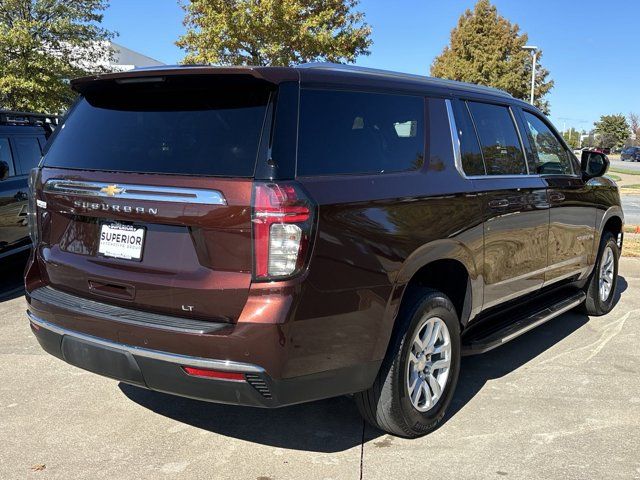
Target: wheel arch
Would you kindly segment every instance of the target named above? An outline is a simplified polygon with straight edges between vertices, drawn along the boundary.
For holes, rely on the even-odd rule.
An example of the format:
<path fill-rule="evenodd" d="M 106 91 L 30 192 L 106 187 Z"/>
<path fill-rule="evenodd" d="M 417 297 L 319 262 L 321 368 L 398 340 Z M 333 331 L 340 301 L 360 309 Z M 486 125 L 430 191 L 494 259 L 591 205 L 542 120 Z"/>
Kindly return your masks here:
<path fill-rule="evenodd" d="M 477 255 L 467 246 L 455 240 L 439 240 L 420 247 L 407 258 L 399 271 L 387 306 L 384 332 L 380 337 L 379 352 L 384 356 L 397 325 L 397 320 L 403 302 L 418 295 L 421 289 L 428 288 L 439 290 L 450 298 L 458 314 L 462 327 L 481 310 L 483 297 L 483 279 L 477 267 L 477 259 L 482 252 L 482 243 L 478 248 Z"/>
<path fill-rule="evenodd" d="M 594 243 L 594 264 L 602 237 L 604 232 L 611 232 L 618 243 L 619 248 L 622 248 L 623 233 L 624 225 L 624 214 L 622 209 L 619 205 L 615 205 L 606 210 L 599 224 L 599 228 L 597 230 L 597 237 Z"/>
<path fill-rule="evenodd" d="M 451 239 L 435 241 L 423 246 L 415 251 L 404 263 L 397 277 L 394 289 L 403 288 L 401 299 L 405 298 L 406 292 L 416 285 L 420 285 L 442 291 L 449 297 L 456 308 L 462 324 L 464 324 L 481 309 L 482 301 L 482 279 L 477 266 L 477 259 L 481 258 L 483 245 L 479 246 L 476 253 L 469 247 L 461 242 Z M 465 313 L 465 297 L 468 301 Z M 459 294 L 459 289 L 463 290 L 463 294 Z"/>

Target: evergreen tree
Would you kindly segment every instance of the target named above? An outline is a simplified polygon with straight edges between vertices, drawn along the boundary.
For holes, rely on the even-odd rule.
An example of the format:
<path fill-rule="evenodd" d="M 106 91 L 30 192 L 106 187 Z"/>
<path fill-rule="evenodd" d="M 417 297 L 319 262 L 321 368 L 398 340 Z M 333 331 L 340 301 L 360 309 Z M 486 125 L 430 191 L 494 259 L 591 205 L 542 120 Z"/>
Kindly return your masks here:
<path fill-rule="evenodd" d="M 630 127 L 624 114 L 618 114 L 616 115 L 604 115 L 600 117 L 600 120 L 594 123 L 596 134 L 597 132 L 599 146 L 608 148 L 619 147 L 623 145 L 625 141 L 629 136 L 630 132 Z"/>
<path fill-rule="evenodd" d="M 522 49 L 528 42 L 527 33 L 520 33 L 519 27 L 498 14 L 496 7 L 491 4 L 489 0 L 478 0 L 473 10 L 467 10 L 460 18 L 457 26 L 451 32 L 450 43 L 434 61 L 431 68 L 432 76 L 496 87 L 506 91 L 515 97 L 526 100 L 530 100 L 531 74 L 532 62 L 530 53 Z M 553 80 L 547 80 L 549 73 L 541 64 L 542 50 L 537 52 L 537 62 L 534 94 L 536 106 L 548 113 L 550 104 L 543 98 L 553 86 Z"/>

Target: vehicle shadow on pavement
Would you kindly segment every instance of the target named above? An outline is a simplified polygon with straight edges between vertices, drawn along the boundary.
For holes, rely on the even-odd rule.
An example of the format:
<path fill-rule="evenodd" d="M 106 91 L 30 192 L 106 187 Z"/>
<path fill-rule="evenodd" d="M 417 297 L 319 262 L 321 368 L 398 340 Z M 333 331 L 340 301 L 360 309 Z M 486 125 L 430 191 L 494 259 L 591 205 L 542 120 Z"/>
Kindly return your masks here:
<path fill-rule="evenodd" d="M 280 448 L 327 453 L 333 453 L 346 450 L 361 444 L 363 435 L 363 421 L 359 415 L 353 399 L 344 396 L 325 400 L 275 409 L 267 409 L 218 404 L 194 400 L 147 390 L 136 386 L 120 383 L 119 388 L 130 399 L 153 412 L 210 432 L 247 441 Z M 382 432 L 374 432 L 374 438 L 380 436 Z"/>
<path fill-rule="evenodd" d="M 502 377 L 521 367 L 561 341 L 590 321 L 588 315 L 575 311 L 570 311 L 538 327 L 516 339 L 494 350 L 477 356 L 463 357 L 457 389 L 442 426 L 472 399 L 484 386 L 488 381 Z M 628 288 L 628 284 L 624 277 L 619 276 L 614 301 L 617 306 L 623 292 Z"/>
<path fill-rule="evenodd" d="M 156 413 L 213 433 L 281 448 L 328 453 L 342 451 L 375 439 L 385 434 L 367 425 L 366 431 L 352 399 L 341 397 L 272 410 L 256 408 L 214 404 L 151 391 L 120 382 L 119 388 L 129 399 Z M 485 354 L 463 358 L 457 389 L 442 426 L 477 394 L 489 380 L 501 377 L 521 367 L 589 322 L 589 316 L 575 312 L 569 312 L 544 324 L 499 348 Z M 624 277 L 619 277 L 616 293 L 616 305 L 628 285 Z"/>
<path fill-rule="evenodd" d="M 24 270 L 29 256 L 29 252 L 23 252 L 15 255 L 11 257 L 0 260 L 0 302 L 11 300 L 24 295 Z"/>

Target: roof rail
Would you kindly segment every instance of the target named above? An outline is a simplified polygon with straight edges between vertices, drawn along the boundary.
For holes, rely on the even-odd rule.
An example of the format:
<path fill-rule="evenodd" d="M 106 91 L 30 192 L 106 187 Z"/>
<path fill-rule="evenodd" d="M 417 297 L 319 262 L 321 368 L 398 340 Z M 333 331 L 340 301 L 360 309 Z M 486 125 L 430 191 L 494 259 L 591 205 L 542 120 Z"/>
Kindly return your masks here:
<path fill-rule="evenodd" d="M 418 75 L 365 67 L 327 62 L 313 62 L 297 65 L 296 68 L 307 69 L 317 69 L 321 70 L 349 72 L 364 75 L 372 75 L 394 79 L 402 79 L 422 82 L 437 86 L 465 89 L 497 95 L 512 97 L 508 92 L 492 87 L 481 85 L 427 76 Z"/>
<path fill-rule="evenodd" d="M 0 110 L 0 125 L 40 125 L 38 126 L 47 125 L 54 126 L 58 125 L 60 117 L 56 115 L 28 112 L 5 110 Z"/>

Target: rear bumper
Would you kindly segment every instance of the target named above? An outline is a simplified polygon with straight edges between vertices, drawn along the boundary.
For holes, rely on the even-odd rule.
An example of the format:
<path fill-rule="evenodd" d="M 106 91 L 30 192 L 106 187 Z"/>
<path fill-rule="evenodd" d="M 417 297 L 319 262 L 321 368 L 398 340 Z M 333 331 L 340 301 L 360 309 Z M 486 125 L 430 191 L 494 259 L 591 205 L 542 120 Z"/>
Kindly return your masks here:
<path fill-rule="evenodd" d="M 273 379 L 260 365 L 177 354 L 125 344 L 68 329 L 39 317 L 33 311 L 27 311 L 31 327 L 42 348 L 52 355 L 80 368 L 127 383 L 153 390 L 201 400 L 230 404 L 272 408 L 321 399 L 364 390 L 370 386 L 380 366 L 380 362 L 355 366 L 287 379 Z M 190 376 L 183 370 L 187 366 L 229 372 L 240 373 L 245 380 L 227 380 Z"/>
<path fill-rule="evenodd" d="M 217 402 L 256 406 L 278 406 L 278 402 L 271 392 L 272 388 L 271 380 L 261 367 L 250 364 L 187 356 L 118 343 L 69 330 L 37 317 L 32 312 L 27 312 L 35 336 L 43 349 L 52 355 L 80 368 L 127 383 L 159 391 L 176 394 L 187 397 Z M 235 372 L 244 374 L 245 381 L 204 378 L 190 376 L 182 369 L 183 365 L 225 372 Z M 260 386 L 260 391 L 253 385 Z"/>

